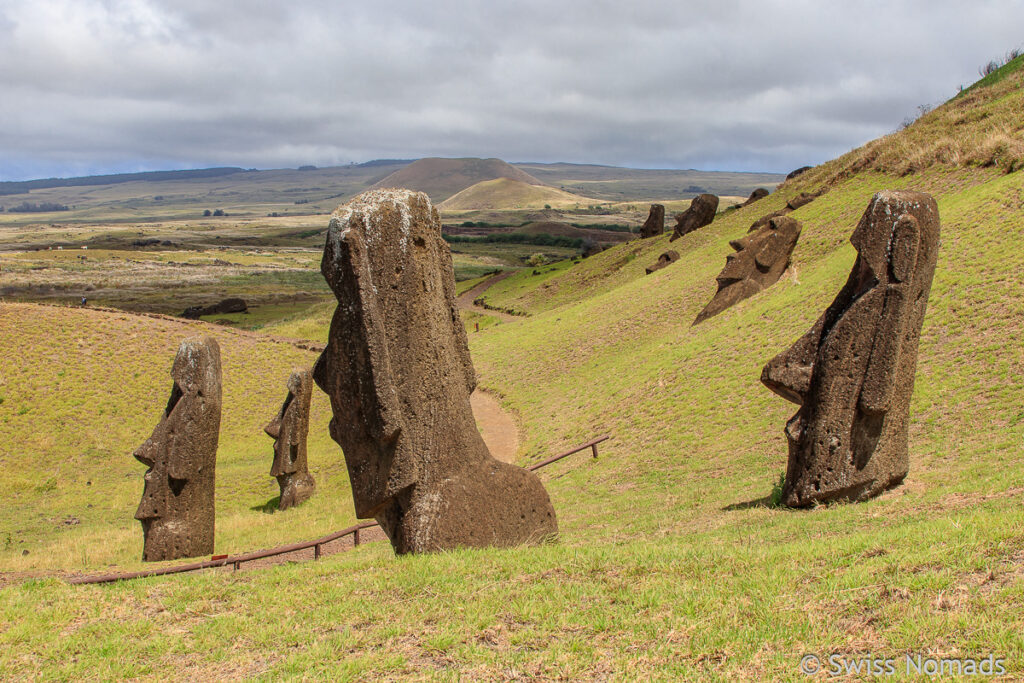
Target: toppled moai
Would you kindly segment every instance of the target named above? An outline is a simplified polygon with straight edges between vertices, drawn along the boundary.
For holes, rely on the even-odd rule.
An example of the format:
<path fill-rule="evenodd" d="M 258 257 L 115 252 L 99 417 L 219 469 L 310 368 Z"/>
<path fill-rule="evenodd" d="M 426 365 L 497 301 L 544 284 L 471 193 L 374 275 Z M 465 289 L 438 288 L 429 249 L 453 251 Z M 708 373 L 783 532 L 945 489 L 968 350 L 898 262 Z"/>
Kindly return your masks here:
<path fill-rule="evenodd" d="M 658 270 L 662 269 L 678 260 L 680 256 L 675 250 L 668 250 L 660 255 L 656 263 L 646 268 L 646 274 L 650 274 Z"/>
<path fill-rule="evenodd" d="M 754 203 L 766 197 L 770 194 L 769 190 L 762 188 L 758 188 L 753 191 L 745 202 L 740 206 L 744 207 Z"/>
<path fill-rule="evenodd" d="M 279 510 L 284 510 L 303 502 L 315 494 L 315 479 L 308 473 L 307 454 L 307 440 L 312 387 L 312 378 L 309 370 L 297 369 L 292 372 L 287 382 L 288 394 L 279 412 L 264 428 L 265 433 L 274 439 L 274 457 L 270 474 L 277 479 L 280 489 Z"/>
<path fill-rule="evenodd" d="M 791 210 L 795 211 L 795 210 L 812 202 L 818 195 L 805 192 L 801 192 L 798 196 L 791 199 L 787 202 L 787 207 Z"/>
<path fill-rule="evenodd" d="M 801 407 L 785 428 L 789 444 L 789 457 L 782 502 L 797 508 L 835 500 L 860 501 L 901 483 L 909 470 L 908 445 L 909 404 L 914 384 L 919 339 L 936 263 L 940 228 L 937 206 L 931 195 L 915 192 L 889 191 L 875 194 L 850 240 L 859 253 L 846 284 L 814 326 L 789 349 L 765 365 L 760 380 L 771 390 Z"/>
<path fill-rule="evenodd" d="M 693 231 L 712 223 L 716 214 L 720 198 L 711 194 L 700 194 L 692 200 L 686 211 L 675 216 L 677 223 L 669 241 L 673 241 Z"/>
<path fill-rule="evenodd" d="M 694 325 L 722 312 L 735 304 L 769 287 L 778 281 L 789 265 L 791 255 L 800 236 L 802 225 L 794 219 L 783 216 L 774 218 L 757 232 L 728 243 L 736 252 L 727 257 L 725 266 L 717 277 L 718 289 L 714 297 L 696 317 Z"/>
<path fill-rule="evenodd" d="M 135 516 L 142 524 L 144 535 L 143 561 L 158 561 L 212 554 L 214 546 L 214 497 L 216 457 L 221 417 L 221 363 L 218 343 L 211 337 L 193 337 L 182 342 L 175 358 L 172 371 L 173 384 L 169 401 L 161 419 L 152 434 L 134 453 L 134 457 L 147 466 L 144 490 Z"/>
<path fill-rule="evenodd" d="M 644 225 L 640 228 L 639 235 L 640 238 L 647 238 L 659 236 L 664 233 L 664 225 L 665 207 L 661 204 L 651 204 L 649 215 Z"/>
<path fill-rule="evenodd" d="M 345 453 L 357 517 L 374 517 L 385 531 L 397 553 L 438 551 L 463 546 L 510 546 L 540 541 L 557 533 L 555 513 L 543 485 L 532 472 L 491 458 L 478 430 L 468 399 L 477 384 L 466 333 L 455 302 L 455 282 L 450 250 L 441 237 L 440 218 L 425 194 L 401 189 L 367 191 L 341 207 L 331 216 L 321 270 L 339 303 L 332 320 L 327 347 L 313 369 L 314 382 L 330 396 L 333 413 L 329 432 Z"/>
<path fill-rule="evenodd" d="M 794 170 L 787 174 L 786 180 L 790 180 L 799 176 L 813 168 L 812 166 L 803 166 Z"/>

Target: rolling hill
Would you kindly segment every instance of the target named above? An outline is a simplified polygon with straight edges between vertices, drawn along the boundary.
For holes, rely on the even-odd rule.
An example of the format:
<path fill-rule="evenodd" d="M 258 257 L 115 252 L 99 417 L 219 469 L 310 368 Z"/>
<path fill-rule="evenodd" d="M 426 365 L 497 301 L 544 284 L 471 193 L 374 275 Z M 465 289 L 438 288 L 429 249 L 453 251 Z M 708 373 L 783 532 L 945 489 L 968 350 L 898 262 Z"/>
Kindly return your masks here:
<path fill-rule="evenodd" d="M 473 210 L 499 210 L 585 207 L 600 201 L 573 194 L 547 186 L 532 184 L 506 177 L 496 179 L 482 181 L 458 192 L 439 204 L 438 209 L 446 211 Z"/>
<path fill-rule="evenodd" d="M 442 158 L 425 158 L 414 162 L 392 173 L 373 185 L 374 188 L 388 188 L 399 187 L 425 192 L 434 203 L 440 203 L 459 192 L 480 182 L 502 178 L 512 179 L 528 185 L 543 186 L 543 182 L 535 178 L 528 173 L 499 159 L 459 158 L 454 159 Z"/>

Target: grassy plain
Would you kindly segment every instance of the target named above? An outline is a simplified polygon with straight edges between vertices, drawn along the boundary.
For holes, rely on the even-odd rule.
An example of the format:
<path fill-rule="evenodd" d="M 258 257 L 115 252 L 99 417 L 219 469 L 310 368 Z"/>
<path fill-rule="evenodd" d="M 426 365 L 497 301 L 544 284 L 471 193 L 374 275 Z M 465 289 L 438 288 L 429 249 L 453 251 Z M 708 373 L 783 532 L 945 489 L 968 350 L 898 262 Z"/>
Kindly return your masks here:
<path fill-rule="evenodd" d="M 1024 280 L 1024 175 L 982 154 L 990 135 L 984 123 L 1007 107 L 1024 110 L 1024 73 L 1015 72 L 958 106 L 960 157 L 936 157 L 919 171 L 892 167 L 889 147 L 941 141 L 949 110 L 942 108 L 901 132 L 807 172 L 772 195 L 674 243 L 681 261 L 647 277 L 642 269 L 667 247 L 667 236 L 617 246 L 585 260 L 506 279 L 486 295 L 531 316 L 483 328 L 469 338 L 481 384 L 496 391 L 524 428 L 519 462 L 527 463 L 606 431 L 613 435 L 597 460 L 581 455 L 542 472 L 560 520 L 558 544 L 510 550 L 471 550 L 397 559 L 383 543 L 321 560 L 249 572 L 153 579 L 99 587 L 70 587 L 55 579 L 39 579 L 0 589 L 0 669 L 15 677 L 255 678 L 501 680 L 804 680 L 797 666 L 804 654 L 893 657 L 901 663 L 897 678 L 916 679 L 903 657 L 1001 658 L 1009 681 L 1024 677 L 1024 411 Z M 910 430 L 911 471 L 905 484 L 870 502 L 797 511 L 768 505 L 787 458 L 783 427 L 794 408 L 759 385 L 760 367 L 807 329 L 840 289 L 856 256 L 848 239 L 874 191 L 903 188 L 931 191 L 938 200 L 943 225 L 938 267 L 922 335 Z M 81 323 L 3 308 L 4 325 L 18 325 L 6 357 L 30 347 L 39 371 L 5 368 L 1 413 L 16 436 L 4 442 L 2 482 L 19 495 L 10 526 L 26 540 L 82 537 L 54 566 L 98 566 L 138 552 L 138 534 L 130 517 L 139 489 L 112 491 L 101 513 L 80 509 L 93 499 L 81 485 L 112 469 L 151 427 L 153 414 L 134 405 L 159 406 L 173 335 L 132 328 L 111 331 L 111 359 L 99 363 L 82 350 L 104 345 L 104 325 L 77 342 Z M 261 439 L 262 405 L 276 406 L 279 372 L 263 372 L 266 340 L 225 338 L 234 393 L 247 392 L 230 410 L 224 477 L 225 544 L 275 537 L 287 515 L 249 516 L 244 506 L 267 495 L 263 462 L 244 475 Z M 830 191 L 791 215 L 804 224 L 790 270 L 775 286 L 694 328 L 689 324 L 712 295 L 731 240 L 744 235 L 752 222 L 797 194 L 827 185 Z M 96 417 L 104 393 L 91 400 L 78 395 L 112 376 L 126 385 L 114 420 Z M 318 523 L 335 509 L 340 527 L 351 500 L 340 483 L 314 499 Z M 324 305 L 286 323 L 294 336 L 323 334 Z M 38 571 L 41 553 L 14 552 L 0 556 L 8 568 Z M 54 478 L 64 505 L 51 504 L 41 472 Z M 68 513 L 87 519 L 63 532 L 56 525 Z M 268 518 L 266 531 L 250 531 L 249 522 Z M 77 364 L 79 374 L 66 380 L 57 372 Z M 141 379 L 124 381 L 123 363 Z M 114 538 L 113 551 L 94 548 Z"/>

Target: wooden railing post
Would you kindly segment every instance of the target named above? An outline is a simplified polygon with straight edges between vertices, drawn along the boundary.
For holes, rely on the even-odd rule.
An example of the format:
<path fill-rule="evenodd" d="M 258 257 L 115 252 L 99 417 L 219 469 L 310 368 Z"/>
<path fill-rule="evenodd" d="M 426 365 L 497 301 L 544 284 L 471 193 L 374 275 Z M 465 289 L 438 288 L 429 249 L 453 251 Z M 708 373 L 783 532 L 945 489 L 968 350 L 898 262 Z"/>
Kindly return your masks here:
<path fill-rule="evenodd" d="M 357 527 L 353 534 L 354 538 L 354 546 L 358 546 L 360 543 L 360 531 Z"/>

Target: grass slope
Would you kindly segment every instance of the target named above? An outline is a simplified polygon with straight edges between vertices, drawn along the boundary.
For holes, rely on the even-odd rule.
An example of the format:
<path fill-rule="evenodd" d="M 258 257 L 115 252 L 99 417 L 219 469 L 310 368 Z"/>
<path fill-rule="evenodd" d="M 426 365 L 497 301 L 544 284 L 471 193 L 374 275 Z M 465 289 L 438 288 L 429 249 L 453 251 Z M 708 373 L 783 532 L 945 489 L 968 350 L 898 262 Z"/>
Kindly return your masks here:
<path fill-rule="evenodd" d="M 1024 251 L 1024 174 L 937 159 L 926 171 L 902 174 L 858 164 L 860 150 L 785 184 L 778 193 L 675 242 L 681 261 L 648 277 L 641 268 L 666 248 L 666 237 L 616 247 L 576 265 L 550 271 L 536 287 L 525 281 L 509 299 L 531 308 L 535 315 L 470 335 L 481 383 L 498 390 L 524 422 L 528 460 L 606 431 L 615 435 L 594 461 L 583 454 L 542 474 L 559 516 L 562 537 L 557 545 L 513 550 L 475 550 L 396 559 L 383 544 L 320 561 L 247 573 L 147 580 L 122 585 L 73 588 L 48 579 L 0 590 L 0 669 L 22 677 L 40 671 L 53 678 L 138 677 L 377 679 L 508 679 L 802 680 L 797 666 L 804 652 L 865 656 L 1002 657 L 1010 679 L 1024 677 L 1024 458 L 1024 348 L 1017 342 L 1024 333 Z M 921 343 L 910 434 L 911 472 L 904 485 L 870 502 L 796 511 L 765 506 L 787 458 L 783 427 L 794 408 L 759 385 L 760 366 L 806 330 L 843 284 L 856 255 L 847 240 L 873 192 L 886 188 L 918 188 L 936 195 L 942 219 L 942 247 Z M 832 190 L 791 215 L 805 224 L 789 273 L 773 287 L 693 329 L 689 324 L 712 295 L 731 240 L 743 235 L 752 221 L 801 191 L 816 189 L 828 179 Z M 971 105 L 979 112 L 1021 94 L 996 90 Z M 980 126 L 965 143 L 968 152 L 985 144 Z M 927 116 L 906 134 L 929 136 Z M 534 293 L 546 283 L 553 301 Z"/>
<path fill-rule="evenodd" d="M 558 208 L 571 208 L 595 204 L 596 200 L 549 187 L 529 184 L 525 182 L 508 178 L 499 178 L 479 182 L 455 194 L 439 204 L 438 209 L 445 211 Z"/>

